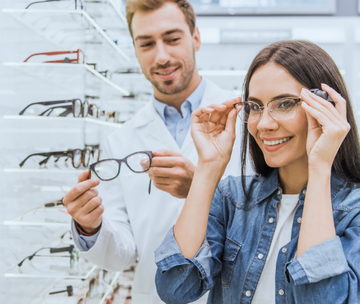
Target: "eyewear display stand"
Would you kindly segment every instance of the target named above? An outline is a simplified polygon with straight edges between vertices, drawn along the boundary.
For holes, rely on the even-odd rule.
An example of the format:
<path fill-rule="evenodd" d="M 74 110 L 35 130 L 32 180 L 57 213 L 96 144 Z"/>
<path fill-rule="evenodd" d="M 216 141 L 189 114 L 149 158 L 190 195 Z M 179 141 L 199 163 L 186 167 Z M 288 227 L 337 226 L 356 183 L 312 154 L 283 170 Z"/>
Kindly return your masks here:
<path fill-rule="evenodd" d="M 2 12 L 11 16 L 26 27 L 60 48 L 71 46 L 75 43 L 81 48 L 85 48 L 85 44 L 90 40 L 97 43 L 93 45 L 99 53 L 103 52 L 110 53 L 112 56 L 119 57 L 123 60 L 130 61 L 129 56 L 121 49 L 117 45 L 105 32 L 87 12 L 83 10 L 46 10 L 35 6 L 28 9 L 3 9 Z M 59 31 L 59 21 L 62 24 Z M 86 31 L 88 35 L 81 36 Z M 125 24 L 121 27 L 126 30 Z M 96 13 L 101 15 L 101 10 Z M 70 29 L 74 34 L 69 34 Z M 38 22 L 40 18 L 43 22 Z M 46 23 L 46 27 L 42 26 Z"/>
<path fill-rule="evenodd" d="M 133 106 L 122 107 L 122 97 L 135 94 L 129 91 L 137 81 L 113 81 L 111 69 L 133 68 L 135 62 L 128 62 L 133 56 L 133 47 L 128 31 L 120 0 L 91 1 L 78 0 L 78 6 L 74 10 L 74 1 L 39 3 L 7 1 L 9 7 L 0 10 L 0 25 L 6 25 L 6 43 L 5 56 L 0 65 L 2 92 L 11 92 L 0 106 L 1 113 L 0 122 L 4 127 L 0 135 L 2 141 L 9 143 L 0 149 L 2 153 L 0 174 L 1 188 L 4 201 L 0 205 L 4 211 L 1 220 L 1 231 L 4 255 L 0 261 L 1 282 L 0 297 L 4 294 L 6 303 L 56 303 L 97 304 L 124 303 L 129 300 L 134 271 L 117 273 L 109 272 L 104 283 L 96 274 L 99 268 L 86 260 L 76 251 L 56 251 L 73 244 L 73 240 L 53 242 L 54 235 L 62 233 L 68 237 L 72 219 L 63 206 L 44 207 L 45 203 L 60 199 L 77 182 L 78 176 L 85 169 L 83 163 L 77 170 L 64 155 L 57 162 L 55 154 L 44 163 L 47 158 L 38 156 L 49 152 L 81 149 L 102 150 L 102 139 L 115 129 L 122 127 L 122 123 L 133 115 Z M 71 100 L 74 99 L 88 100 L 88 116 L 58 113 L 76 109 L 73 103 L 69 108 L 47 110 L 48 105 L 31 105 L 47 101 Z M 34 154 L 22 167 L 18 165 L 28 156 Z M 89 286 L 100 286 L 94 291 L 88 293 Z M 44 247 L 50 240 L 52 248 Z M 94 115 L 94 107 L 100 115 Z M 57 9 L 68 5 L 68 9 Z M 71 290 L 75 296 L 68 296 Z M 25 108 L 25 113 L 19 114 Z M 127 110 L 131 115 L 125 115 Z"/>

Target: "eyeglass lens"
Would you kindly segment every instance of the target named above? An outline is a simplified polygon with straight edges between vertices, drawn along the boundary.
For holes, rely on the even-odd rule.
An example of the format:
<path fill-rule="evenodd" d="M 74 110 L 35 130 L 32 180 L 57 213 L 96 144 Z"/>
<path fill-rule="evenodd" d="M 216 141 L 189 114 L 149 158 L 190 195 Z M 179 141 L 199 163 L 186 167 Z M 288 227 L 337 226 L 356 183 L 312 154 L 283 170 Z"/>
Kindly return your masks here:
<path fill-rule="evenodd" d="M 280 99 L 278 100 L 274 100 L 268 103 L 267 105 L 270 115 L 275 119 L 280 121 L 289 120 L 293 119 L 296 115 L 297 111 L 296 101 L 292 99 Z M 246 123 L 251 122 L 256 122 L 260 117 L 262 112 L 262 108 L 259 104 L 252 102 L 244 102 L 243 108 L 238 115 L 242 121 Z"/>
<path fill-rule="evenodd" d="M 94 168 L 95 172 L 100 179 L 105 180 L 110 180 L 116 177 L 120 170 L 120 164 L 115 160 L 105 160 L 98 163 Z M 129 168 L 133 171 L 137 173 L 145 172 L 149 169 L 150 165 L 150 159 L 149 155 L 145 153 L 140 152 L 129 156 L 126 160 Z"/>

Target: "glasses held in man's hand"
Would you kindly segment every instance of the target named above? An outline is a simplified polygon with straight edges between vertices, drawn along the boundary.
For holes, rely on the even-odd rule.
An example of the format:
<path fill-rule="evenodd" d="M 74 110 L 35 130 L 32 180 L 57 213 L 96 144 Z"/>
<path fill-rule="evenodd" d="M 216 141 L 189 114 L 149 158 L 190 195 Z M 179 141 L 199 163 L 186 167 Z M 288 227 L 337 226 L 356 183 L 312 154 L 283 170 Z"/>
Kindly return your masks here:
<path fill-rule="evenodd" d="M 119 175 L 122 162 L 125 163 L 130 170 L 135 173 L 143 173 L 149 170 L 151 166 L 153 155 L 151 151 L 140 151 L 131 154 L 122 159 L 104 159 L 90 165 L 89 175 L 88 178 L 91 179 L 91 171 L 93 171 L 100 180 L 105 181 L 109 181 L 115 179 Z M 151 180 L 150 181 L 148 191 L 150 195 L 151 181 Z"/>

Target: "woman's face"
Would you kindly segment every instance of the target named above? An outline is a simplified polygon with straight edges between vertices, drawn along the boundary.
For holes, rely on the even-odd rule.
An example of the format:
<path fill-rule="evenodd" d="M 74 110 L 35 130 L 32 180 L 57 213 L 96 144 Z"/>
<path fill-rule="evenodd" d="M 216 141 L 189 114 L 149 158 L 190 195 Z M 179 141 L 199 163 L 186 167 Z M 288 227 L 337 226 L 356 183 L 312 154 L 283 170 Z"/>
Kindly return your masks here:
<path fill-rule="evenodd" d="M 300 166 L 307 165 L 306 143 L 308 126 L 305 112 L 298 102 L 297 109 L 297 114 L 293 119 L 284 121 L 277 121 L 269 115 L 267 108 L 265 108 L 259 120 L 248 124 L 248 129 L 250 133 L 255 139 L 262 151 L 266 162 L 268 166 L 281 168 L 290 165 Z M 284 67 L 275 63 L 267 63 L 256 70 L 250 81 L 248 101 L 256 102 L 263 106 L 280 96 L 285 97 L 299 98 L 301 90 L 304 86 L 297 81 L 291 75 Z"/>

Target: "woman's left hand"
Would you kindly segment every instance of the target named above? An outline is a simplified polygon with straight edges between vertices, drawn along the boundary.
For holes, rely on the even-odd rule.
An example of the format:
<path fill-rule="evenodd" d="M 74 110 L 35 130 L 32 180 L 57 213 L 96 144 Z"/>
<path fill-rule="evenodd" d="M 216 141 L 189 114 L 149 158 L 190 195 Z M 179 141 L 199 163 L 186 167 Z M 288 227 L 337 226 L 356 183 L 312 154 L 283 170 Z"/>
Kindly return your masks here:
<path fill-rule="evenodd" d="M 350 125 L 347 120 L 346 111 L 346 101 L 338 92 L 323 83 L 322 90 L 326 91 L 335 103 L 335 107 L 328 101 L 310 92 L 309 90 L 303 89 L 301 93 L 302 103 L 302 107 L 306 113 L 308 121 L 308 125 L 307 150 L 309 166 L 311 168 L 327 168 L 331 170 L 332 165 L 339 148 L 350 129 Z"/>

